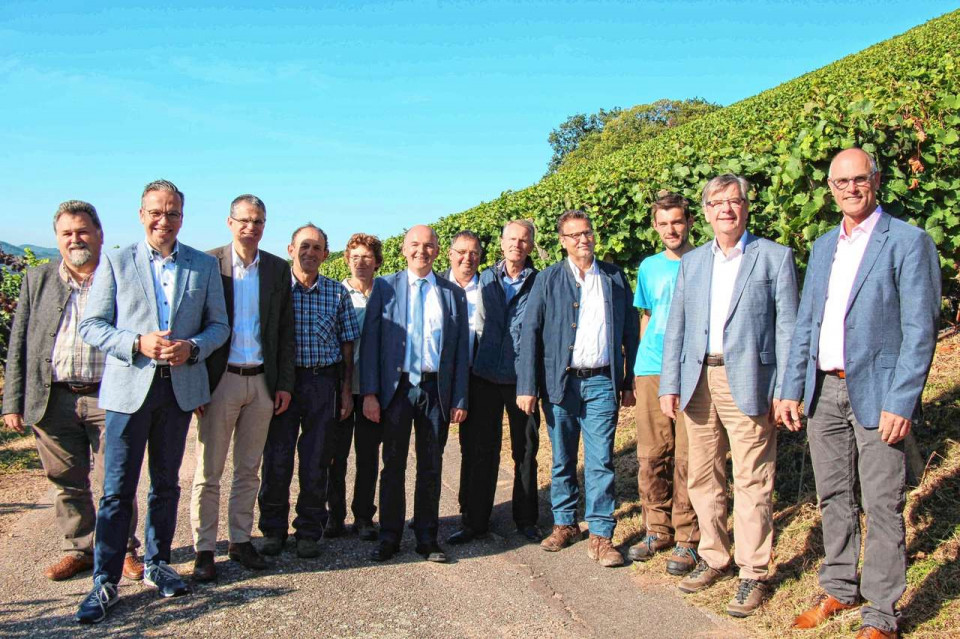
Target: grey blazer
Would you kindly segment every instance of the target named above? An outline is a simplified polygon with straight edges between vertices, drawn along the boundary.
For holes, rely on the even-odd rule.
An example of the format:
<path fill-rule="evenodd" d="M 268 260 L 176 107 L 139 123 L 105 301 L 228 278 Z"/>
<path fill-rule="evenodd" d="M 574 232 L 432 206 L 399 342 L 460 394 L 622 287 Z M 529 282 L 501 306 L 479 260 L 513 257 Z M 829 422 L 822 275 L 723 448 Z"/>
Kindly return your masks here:
<path fill-rule="evenodd" d="M 59 275 L 60 260 L 28 269 L 22 278 L 20 295 L 9 339 L 4 381 L 3 414 L 21 414 L 27 424 L 36 424 L 43 418 L 46 411 L 53 377 L 52 356 L 56 334 L 71 294 L 70 288 Z"/>
<path fill-rule="evenodd" d="M 747 232 L 743 256 L 737 275 L 724 330 L 724 358 L 731 394 L 738 408 L 746 415 L 762 415 L 769 411 L 773 397 L 779 394 L 796 319 L 798 299 L 796 269 L 791 249 Z M 675 289 L 665 335 L 659 395 L 676 394 L 680 396 L 680 408 L 685 409 L 701 377 L 708 345 L 713 257 L 711 241 L 683 256 Z"/>
<path fill-rule="evenodd" d="M 851 405 L 858 422 L 866 428 L 878 428 L 881 410 L 915 420 L 919 413 L 920 400 L 935 349 L 940 311 L 941 275 L 936 248 L 928 233 L 881 212 L 858 269 L 847 305 L 844 327 L 844 354 L 846 379 Z M 830 276 L 840 230 L 839 225 L 816 241 L 809 260 L 797 322 L 780 397 L 795 400 L 803 398 L 809 415 L 816 410 L 816 377 L 820 331 Z"/>
<path fill-rule="evenodd" d="M 95 275 L 79 330 L 83 340 L 107 353 L 99 400 L 101 408 L 128 414 L 136 412 L 143 404 L 154 380 L 156 362 L 132 350 L 137 335 L 159 330 L 159 319 L 148 252 L 144 241 L 104 253 Z M 171 338 L 192 340 L 200 347 L 199 362 L 173 367 L 171 371 L 173 388 L 180 409 L 189 411 L 209 402 L 210 394 L 205 359 L 229 338 L 230 332 L 217 260 L 180 242 L 176 268 L 175 295 L 170 314 Z"/>

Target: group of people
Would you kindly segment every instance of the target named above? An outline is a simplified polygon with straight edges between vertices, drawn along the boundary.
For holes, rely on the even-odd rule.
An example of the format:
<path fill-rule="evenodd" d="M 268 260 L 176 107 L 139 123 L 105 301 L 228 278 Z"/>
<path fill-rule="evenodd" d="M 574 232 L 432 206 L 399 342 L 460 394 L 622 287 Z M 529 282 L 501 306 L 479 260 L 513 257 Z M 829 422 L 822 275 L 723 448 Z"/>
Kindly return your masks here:
<path fill-rule="evenodd" d="M 768 596 L 773 536 L 772 504 L 778 423 L 798 431 L 803 401 L 824 528 L 823 593 L 793 624 L 808 629 L 864 600 L 859 637 L 896 637 L 906 570 L 904 522 L 905 438 L 914 422 L 933 353 L 940 308 L 940 260 L 928 234 L 885 213 L 876 201 L 880 178 L 874 158 L 857 148 L 836 155 L 827 178 L 843 221 L 813 244 L 801 298 L 791 249 L 748 232 L 749 183 L 734 174 L 715 177 L 703 187 L 701 207 L 715 237 L 695 249 L 688 240 L 693 216 L 684 197 L 664 190 L 652 205 L 652 223 L 665 249 L 640 263 L 635 293 L 621 268 L 596 258 L 592 218 L 580 209 L 562 212 L 555 228 L 567 257 L 538 273 L 530 257 L 536 237 L 530 220 L 509 221 L 500 234 L 502 259 L 478 274 L 484 248 L 475 233 L 464 230 L 450 240 L 448 272 L 434 272 L 440 241 L 430 226 L 413 226 L 403 239 L 406 270 L 377 277 L 384 256 L 378 238 L 357 232 L 343 251 L 351 276 L 339 283 L 317 273 L 328 254 L 327 234 L 311 223 L 294 230 L 288 249 L 292 264 L 259 248 L 267 218 L 265 204 L 253 194 L 236 197 L 227 217 L 232 243 L 204 254 L 178 242 L 185 197 L 174 184 L 160 179 L 144 187 L 139 214 L 146 240 L 101 254 L 103 232 L 94 206 L 80 201 L 63 202 L 53 220 L 62 260 L 27 270 L 11 335 L 2 408 L 7 428 L 33 424 L 42 463 L 54 486 L 64 555 L 44 573 L 56 581 L 93 568 L 94 586 L 76 612 L 80 623 L 100 622 L 116 602 L 119 578 L 143 579 L 166 597 L 187 594 L 188 584 L 169 564 L 179 496 L 178 476 L 192 414 L 197 416 L 197 462 L 190 507 L 197 581 L 214 581 L 222 477 L 232 441 L 233 469 L 228 510 L 229 559 L 257 570 L 284 550 L 289 532 L 290 490 L 296 458 L 299 486 L 292 525 L 298 557 L 317 557 L 322 539 L 346 534 L 346 470 L 351 446 L 356 454 L 352 528 L 362 540 L 376 541 L 371 559 L 387 562 L 399 551 L 406 523 L 405 478 L 411 434 L 415 436 L 416 476 L 412 522 L 417 552 L 428 561 L 447 561 L 438 539 L 441 463 L 450 423 L 459 424 L 461 523 L 447 543 L 466 544 L 489 535 L 506 413 L 514 470 L 512 514 L 519 535 L 554 553 L 580 541 L 578 451 L 582 437 L 587 555 L 604 567 L 620 566 L 625 558 L 612 541 L 615 526 L 614 441 L 620 407 L 635 407 L 644 535 L 626 553 L 635 562 L 670 550 L 666 568 L 684 593 L 700 592 L 739 570 L 739 585 L 727 611 L 738 618 L 754 613 Z M 537 476 L 540 404 L 550 438 L 552 531 L 540 530 Z M 138 556 L 136 491 L 146 450 L 150 479 L 143 562 Z M 727 527 L 726 454 L 733 462 L 734 556 Z M 859 483 L 867 518 L 866 551 L 860 576 Z M 95 513 L 90 488 L 90 457 L 104 494 Z M 255 502 L 259 507 L 260 548 L 251 543 Z"/>

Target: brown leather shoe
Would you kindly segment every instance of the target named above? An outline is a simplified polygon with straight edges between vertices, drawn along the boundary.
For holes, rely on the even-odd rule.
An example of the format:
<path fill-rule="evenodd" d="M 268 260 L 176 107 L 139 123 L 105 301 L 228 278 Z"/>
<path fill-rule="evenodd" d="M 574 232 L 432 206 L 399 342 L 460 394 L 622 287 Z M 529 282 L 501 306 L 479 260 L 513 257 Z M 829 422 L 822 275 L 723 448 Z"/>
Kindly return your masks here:
<path fill-rule="evenodd" d="M 192 575 L 193 579 L 198 582 L 211 582 L 217 580 L 217 571 L 213 551 L 197 551 Z"/>
<path fill-rule="evenodd" d="M 701 558 L 694 569 L 683 579 L 678 583 L 678 589 L 682 592 L 689 594 L 701 591 L 711 586 L 717 582 L 732 577 L 733 575 L 730 564 L 721 570 L 715 569 L 711 567 Z"/>
<path fill-rule="evenodd" d="M 133 581 L 142 581 L 144 577 L 144 564 L 138 556 L 136 551 L 129 551 L 125 557 L 122 570 L 122 576 L 127 579 Z"/>
<path fill-rule="evenodd" d="M 73 555 L 64 555 L 58 562 L 47 567 L 44 571 L 44 576 L 53 581 L 60 581 L 68 579 L 79 573 L 92 569 L 94 563 L 92 556 L 86 555 L 77 556 Z"/>
<path fill-rule="evenodd" d="M 239 563 L 248 569 L 257 570 L 267 569 L 269 565 L 257 551 L 250 541 L 239 543 L 230 543 L 228 547 L 228 555 L 231 560 Z"/>
<path fill-rule="evenodd" d="M 590 534 L 588 545 L 588 555 L 592 560 L 597 561 L 602 567 L 617 567 L 624 565 L 624 559 L 622 555 L 612 544 L 611 538 Z"/>
<path fill-rule="evenodd" d="M 582 539 L 582 533 L 578 525 L 554 525 L 552 533 L 545 539 L 540 544 L 543 550 L 551 552 L 556 552 Z"/>
<path fill-rule="evenodd" d="M 898 631 L 885 631 L 872 626 L 862 626 L 854 639 L 897 639 L 898 635 Z"/>
<path fill-rule="evenodd" d="M 813 606 L 803 612 L 795 618 L 792 627 L 798 629 L 810 629 L 814 628 L 833 616 L 841 612 L 852 609 L 857 608 L 860 604 L 844 604 L 832 596 L 826 593 L 820 593 L 814 600 Z"/>

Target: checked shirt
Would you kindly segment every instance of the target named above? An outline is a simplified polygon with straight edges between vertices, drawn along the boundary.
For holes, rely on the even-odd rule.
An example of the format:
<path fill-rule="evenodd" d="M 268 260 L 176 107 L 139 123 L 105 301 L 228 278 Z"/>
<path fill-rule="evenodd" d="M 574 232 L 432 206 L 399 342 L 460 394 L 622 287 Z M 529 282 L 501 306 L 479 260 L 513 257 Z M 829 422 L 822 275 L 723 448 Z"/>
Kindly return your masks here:
<path fill-rule="evenodd" d="M 355 311 L 347 289 L 337 281 L 318 275 L 317 281 L 307 289 L 291 275 L 292 297 L 296 336 L 296 367 L 322 367 L 336 364 L 342 360 L 341 343 L 357 340 L 361 335 Z"/>

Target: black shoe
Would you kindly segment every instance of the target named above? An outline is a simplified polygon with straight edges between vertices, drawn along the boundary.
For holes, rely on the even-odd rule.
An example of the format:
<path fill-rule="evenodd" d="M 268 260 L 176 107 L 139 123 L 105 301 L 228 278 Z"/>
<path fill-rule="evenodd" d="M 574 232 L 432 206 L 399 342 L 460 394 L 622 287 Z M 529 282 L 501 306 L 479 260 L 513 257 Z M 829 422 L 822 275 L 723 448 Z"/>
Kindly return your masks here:
<path fill-rule="evenodd" d="M 488 531 L 478 532 L 464 525 L 464 527 L 452 534 L 447 540 L 448 543 L 456 545 L 465 544 L 478 539 L 484 539 L 489 537 Z"/>
<path fill-rule="evenodd" d="M 260 548 L 260 552 L 265 555 L 272 556 L 278 556 L 282 551 L 286 542 L 286 539 L 278 536 L 265 536 Z"/>
<path fill-rule="evenodd" d="M 379 562 L 384 562 L 389 560 L 398 552 L 399 548 L 397 544 L 387 541 L 380 541 L 377 547 L 371 555 L 371 560 Z"/>
<path fill-rule="evenodd" d="M 324 538 L 334 538 L 341 537 L 346 531 L 344 524 L 342 520 L 337 520 L 330 518 L 327 522 L 322 533 Z"/>
<path fill-rule="evenodd" d="M 195 582 L 208 582 L 215 581 L 217 577 L 217 573 L 213 551 L 197 551 L 192 576 Z"/>
<path fill-rule="evenodd" d="M 357 518 L 353 526 L 354 530 L 362 541 L 376 541 L 378 538 L 378 532 L 376 527 L 371 520 L 359 518 Z"/>
<path fill-rule="evenodd" d="M 443 563 L 447 562 L 447 557 L 445 553 L 436 542 L 428 542 L 430 543 L 417 544 L 415 551 L 422 556 L 428 561 L 438 563 Z"/>
<path fill-rule="evenodd" d="M 539 542 L 543 540 L 543 535 L 540 529 L 534 524 L 522 526 L 518 525 L 517 529 L 518 533 L 531 542 Z"/>
<path fill-rule="evenodd" d="M 268 568 L 269 565 L 257 551 L 250 541 L 239 543 L 231 543 L 228 547 L 228 555 L 231 560 L 239 563 L 246 568 L 254 570 L 262 570 Z"/>
<path fill-rule="evenodd" d="M 116 585 L 106 581 L 106 577 L 100 577 L 94 581 L 94 587 L 81 603 L 75 616 L 76 621 L 83 624 L 89 624 L 98 623 L 106 618 L 109 609 L 119 601 Z"/>

